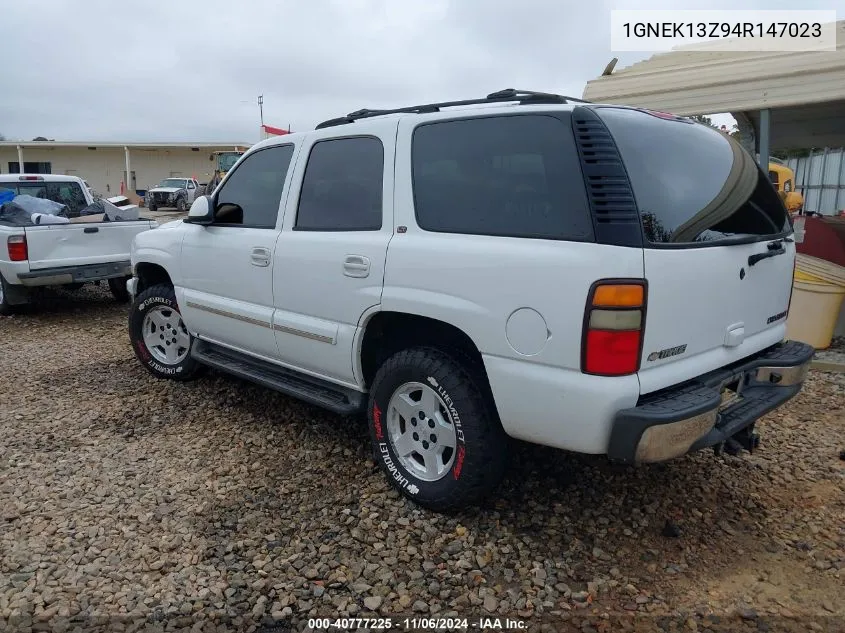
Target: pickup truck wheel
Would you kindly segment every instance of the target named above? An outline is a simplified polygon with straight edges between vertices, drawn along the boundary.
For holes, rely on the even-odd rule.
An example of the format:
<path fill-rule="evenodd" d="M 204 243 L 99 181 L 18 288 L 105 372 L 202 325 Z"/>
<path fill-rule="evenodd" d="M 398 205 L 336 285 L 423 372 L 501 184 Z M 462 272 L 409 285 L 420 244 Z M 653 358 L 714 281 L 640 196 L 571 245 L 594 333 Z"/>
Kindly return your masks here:
<path fill-rule="evenodd" d="M 179 212 L 185 212 L 187 208 L 186 201 L 184 197 L 179 197 L 177 201 L 176 207 Z"/>
<path fill-rule="evenodd" d="M 10 315 L 14 313 L 14 308 L 8 301 L 8 295 L 6 289 L 8 284 L 0 273 L 0 315 Z"/>
<path fill-rule="evenodd" d="M 119 303 L 125 303 L 129 301 L 130 296 L 126 286 L 126 282 L 131 277 L 121 277 L 117 278 L 112 278 L 108 279 L 109 288 L 114 299 Z"/>
<path fill-rule="evenodd" d="M 161 284 L 148 288 L 137 296 L 130 311 L 129 322 L 129 332 L 134 352 L 143 365 L 156 377 L 177 380 L 189 380 L 198 376 L 205 368 L 190 356 L 192 339 L 181 318 L 174 290 L 171 286 Z"/>
<path fill-rule="evenodd" d="M 369 428 L 376 459 L 395 489 L 420 505 L 436 511 L 446 512 L 477 503 L 498 486 L 505 472 L 509 442 L 492 405 L 482 388 L 482 378 L 468 366 L 439 350 L 427 348 L 413 348 L 396 353 L 379 368 L 372 385 L 368 409 Z"/>
<path fill-rule="evenodd" d="M 155 211 L 157 210 L 157 205 L 153 202 L 151 200 L 148 206 L 149 210 L 154 212 Z"/>

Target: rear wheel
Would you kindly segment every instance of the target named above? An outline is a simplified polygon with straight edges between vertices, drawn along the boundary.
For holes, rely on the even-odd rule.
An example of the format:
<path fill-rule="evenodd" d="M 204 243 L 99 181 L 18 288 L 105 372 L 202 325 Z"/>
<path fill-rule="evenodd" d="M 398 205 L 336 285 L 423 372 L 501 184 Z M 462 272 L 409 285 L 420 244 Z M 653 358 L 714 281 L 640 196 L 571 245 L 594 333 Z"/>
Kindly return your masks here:
<path fill-rule="evenodd" d="M 0 315 L 10 315 L 14 313 L 14 307 L 8 302 L 7 283 L 0 273 Z"/>
<path fill-rule="evenodd" d="M 126 283 L 130 277 L 121 277 L 117 278 L 112 278 L 108 279 L 109 288 L 114 299 L 119 303 L 124 303 L 128 302 L 130 297 L 126 285 Z"/>
<path fill-rule="evenodd" d="M 483 389 L 483 378 L 468 365 L 439 350 L 428 348 L 414 348 L 399 352 L 387 360 L 378 370 L 371 389 L 368 410 L 370 432 L 376 459 L 392 484 L 399 492 L 423 506 L 436 511 L 450 511 L 479 502 L 498 486 L 505 472 L 509 441 L 502 428 L 494 407 Z"/>
<path fill-rule="evenodd" d="M 204 367 L 190 356 L 192 339 L 182 320 L 173 288 L 168 285 L 161 284 L 148 288 L 137 296 L 130 311 L 129 322 L 129 335 L 136 356 L 147 369 L 151 373 L 159 379 L 188 380 L 195 378 L 203 371 Z"/>

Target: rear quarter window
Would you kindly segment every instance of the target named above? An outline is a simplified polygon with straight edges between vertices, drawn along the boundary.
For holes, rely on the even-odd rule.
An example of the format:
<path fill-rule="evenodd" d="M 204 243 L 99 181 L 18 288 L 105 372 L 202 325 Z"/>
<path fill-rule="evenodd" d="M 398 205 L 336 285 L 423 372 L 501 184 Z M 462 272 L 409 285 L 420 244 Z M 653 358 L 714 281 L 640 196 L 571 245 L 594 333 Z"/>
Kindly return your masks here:
<path fill-rule="evenodd" d="M 769 173 L 760 169 L 753 157 L 735 141 L 706 125 L 658 117 L 643 111 L 626 108 L 601 107 L 596 109 L 613 137 L 632 185 L 647 241 L 657 245 L 676 245 L 694 243 L 704 245 L 730 241 L 754 240 L 783 233 L 789 229 L 788 215 L 769 178 Z"/>
<path fill-rule="evenodd" d="M 544 115 L 513 115 L 465 119 L 423 124 L 414 130 L 412 146 L 412 167 L 415 209 L 418 226 L 427 231 L 453 233 L 585 241 L 593 239 L 592 222 L 570 124 L 554 116 Z"/>

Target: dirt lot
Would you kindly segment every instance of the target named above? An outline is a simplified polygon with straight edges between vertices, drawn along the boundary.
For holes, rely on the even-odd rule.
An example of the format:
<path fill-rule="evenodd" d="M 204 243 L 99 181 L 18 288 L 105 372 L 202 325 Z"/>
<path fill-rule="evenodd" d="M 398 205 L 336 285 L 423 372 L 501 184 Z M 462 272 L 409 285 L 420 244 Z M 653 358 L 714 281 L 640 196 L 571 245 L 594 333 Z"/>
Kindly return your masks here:
<path fill-rule="evenodd" d="M 526 621 L 530 630 L 614 631 L 638 628 L 662 630 L 842 630 L 845 626 L 845 495 L 845 375 L 813 372 L 801 396 L 761 423 L 762 447 L 752 456 L 717 458 L 710 451 L 660 466 L 632 469 L 536 447 L 520 446 L 500 496 L 482 508 L 447 517 L 420 510 L 393 493 L 371 458 L 363 422 L 336 416 L 216 373 L 188 385 L 154 380 L 135 362 L 126 335 L 126 307 L 114 305 L 107 291 L 88 286 L 77 292 L 49 292 L 29 313 L 0 320 L 0 630 L 90 630 L 187 629 L 202 630 L 300 630 L 307 615 L 347 615 L 506 615 Z"/>

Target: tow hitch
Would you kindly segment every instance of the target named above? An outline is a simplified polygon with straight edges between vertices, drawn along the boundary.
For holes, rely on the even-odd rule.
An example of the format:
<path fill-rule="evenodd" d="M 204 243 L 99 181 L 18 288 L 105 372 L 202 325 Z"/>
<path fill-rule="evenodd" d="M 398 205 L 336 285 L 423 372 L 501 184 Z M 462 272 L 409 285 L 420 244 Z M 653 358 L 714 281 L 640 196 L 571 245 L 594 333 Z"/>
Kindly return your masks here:
<path fill-rule="evenodd" d="M 717 456 L 723 452 L 736 457 L 743 449 L 751 454 L 760 445 L 760 436 L 754 430 L 753 424 L 740 431 L 723 442 L 713 446 L 714 452 Z"/>

